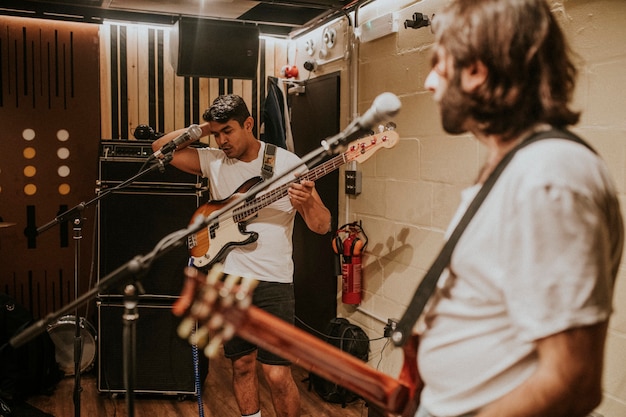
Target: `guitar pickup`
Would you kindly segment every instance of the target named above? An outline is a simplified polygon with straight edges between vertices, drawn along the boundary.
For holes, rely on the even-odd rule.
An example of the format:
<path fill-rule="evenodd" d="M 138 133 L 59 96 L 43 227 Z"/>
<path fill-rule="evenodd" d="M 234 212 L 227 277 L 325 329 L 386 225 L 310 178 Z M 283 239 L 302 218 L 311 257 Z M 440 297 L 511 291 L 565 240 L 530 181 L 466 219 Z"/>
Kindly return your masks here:
<path fill-rule="evenodd" d="M 212 224 L 208 227 L 210 239 L 215 239 L 216 235 L 216 231 L 219 227 L 219 222 L 218 224 L 217 222 Z"/>

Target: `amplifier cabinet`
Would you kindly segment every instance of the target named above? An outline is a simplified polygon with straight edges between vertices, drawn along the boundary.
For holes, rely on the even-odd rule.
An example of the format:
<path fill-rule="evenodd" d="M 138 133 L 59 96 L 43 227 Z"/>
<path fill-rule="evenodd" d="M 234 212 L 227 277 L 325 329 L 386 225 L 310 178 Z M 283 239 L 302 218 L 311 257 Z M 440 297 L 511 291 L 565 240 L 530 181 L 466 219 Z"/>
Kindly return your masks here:
<path fill-rule="evenodd" d="M 162 239 L 171 233 L 187 227 L 199 205 L 205 201 L 208 196 L 206 181 L 195 175 L 185 173 L 172 166 L 165 165 L 162 173 L 158 169 L 136 179 L 123 188 L 113 188 L 135 177 L 137 173 L 145 169 L 144 164 L 151 152 L 150 141 L 102 141 L 100 147 L 98 191 L 101 195 L 97 205 L 97 275 L 99 284 L 107 287 L 100 290 L 101 295 L 120 295 L 126 282 L 101 281 L 105 277 L 137 256 L 149 254 Z M 177 247 L 159 255 L 139 278 L 147 296 L 161 296 L 176 297 L 181 291 L 184 267 L 188 264 L 189 256 L 184 236 Z"/>
<path fill-rule="evenodd" d="M 176 192 L 191 192 L 195 191 L 204 192 L 207 188 L 207 180 L 199 176 L 181 171 L 170 165 L 157 160 L 146 163 L 152 152 L 151 141 L 141 140 L 100 140 L 100 154 L 98 170 L 98 189 L 103 190 L 120 184 L 130 179 L 135 178 L 128 186 L 132 189 L 156 188 Z M 207 146 L 200 143 L 194 143 L 190 147 L 202 147 Z M 138 174 L 148 169 L 146 173 Z"/>
<path fill-rule="evenodd" d="M 145 255 L 151 252 L 162 238 L 173 232 L 187 227 L 197 207 L 200 198 L 195 194 L 168 193 L 157 190 L 149 191 L 135 191 L 113 192 L 99 202 L 97 207 L 99 248 L 98 253 L 98 282 L 138 255 Z M 155 258 L 142 276 L 137 276 L 147 296 L 166 296 L 175 297 L 179 295 L 184 278 L 184 268 L 188 265 L 189 253 L 184 238 L 179 246 Z M 122 294 L 122 290 L 126 282 L 119 282 L 112 285 L 107 282 L 108 289 L 101 290 L 100 294 Z"/>
<path fill-rule="evenodd" d="M 136 343 L 135 362 L 136 376 L 133 392 L 148 394 L 179 395 L 192 395 L 196 393 L 195 385 L 194 362 L 192 347 L 177 335 L 177 327 L 180 320 L 171 313 L 171 300 L 141 298 L 138 307 L 138 319 L 136 323 Z M 98 301 L 98 391 L 105 393 L 125 393 L 123 365 L 123 321 L 124 305 L 120 299 L 104 297 Z M 199 351 L 198 356 L 198 366 L 201 384 L 208 376 L 208 359 Z"/>

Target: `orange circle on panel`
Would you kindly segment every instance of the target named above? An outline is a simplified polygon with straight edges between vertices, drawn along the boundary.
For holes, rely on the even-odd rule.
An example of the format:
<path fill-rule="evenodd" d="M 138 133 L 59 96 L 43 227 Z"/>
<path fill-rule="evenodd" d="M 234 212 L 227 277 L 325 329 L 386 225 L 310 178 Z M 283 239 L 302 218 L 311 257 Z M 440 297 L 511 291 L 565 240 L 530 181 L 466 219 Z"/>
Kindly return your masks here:
<path fill-rule="evenodd" d="M 33 165 L 29 165 L 24 168 L 24 176 L 29 177 L 34 177 L 36 173 L 36 167 L 32 166 Z"/>
<path fill-rule="evenodd" d="M 32 184 L 27 184 L 24 188 L 24 194 L 33 196 L 32 195 L 36 194 L 37 190 L 37 189 L 36 185 Z"/>
<path fill-rule="evenodd" d="M 59 184 L 58 190 L 59 194 L 63 195 L 67 195 L 69 194 L 71 189 L 69 184 L 61 184 L 60 186 Z"/>
<path fill-rule="evenodd" d="M 26 147 L 25 149 L 24 147 L 23 154 L 24 158 L 28 159 L 32 159 L 35 157 L 36 153 L 36 152 L 35 148 L 31 147 Z"/>

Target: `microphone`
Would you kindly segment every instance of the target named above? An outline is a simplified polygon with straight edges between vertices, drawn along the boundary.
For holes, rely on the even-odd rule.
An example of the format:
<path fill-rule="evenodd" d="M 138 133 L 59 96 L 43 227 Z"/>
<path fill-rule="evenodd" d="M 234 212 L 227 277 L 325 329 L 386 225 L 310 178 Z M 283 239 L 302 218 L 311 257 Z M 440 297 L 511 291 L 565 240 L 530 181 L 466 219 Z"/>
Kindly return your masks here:
<path fill-rule="evenodd" d="M 323 145 L 326 149 L 340 145 L 345 145 L 356 137 L 372 130 L 378 124 L 389 119 L 397 114 L 401 107 L 401 102 L 397 96 L 389 92 L 385 92 L 376 97 L 373 102 L 371 107 L 362 115 L 353 120 L 343 131 L 332 137 L 323 141 Z"/>
<path fill-rule="evenodd" d="M 378 123 L 385 121 L 394 116 L 398 113 L 401 107 L 401 103 L 398 97 L 392 93 L 388 92 L 385 92 L 376 97 L 373 102 L 371 107 L 361 116 L 357 119 L 357 123 L 362 130 L 370 130 Z"/>
<path fill-rule="evenodd" d="M 149 160 L 159 158 L 163 155 L 167 154 L 178 149 L 182 145 L 188 142 L 192 142 L 198 140 L 202 135 L 202 129 L 196 124 L 192 124 L 186 131 L 177 137 L 161 147 L 161 149 L 153 153 L 149 158 Z"/>

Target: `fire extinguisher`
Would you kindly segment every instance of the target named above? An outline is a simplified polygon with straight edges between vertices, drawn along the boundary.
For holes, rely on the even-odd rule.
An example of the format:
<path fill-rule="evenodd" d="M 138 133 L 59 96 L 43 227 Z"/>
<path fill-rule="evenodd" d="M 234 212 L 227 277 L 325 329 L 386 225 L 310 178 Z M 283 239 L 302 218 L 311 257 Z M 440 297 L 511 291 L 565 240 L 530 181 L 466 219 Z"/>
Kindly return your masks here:
<path fill-rule="evenodd" d="M 336 254 L 340 256 L 342 275 L 342 302 L 348 304 L 360 304 L 361 300 L 362 278 L 362 254 L 367 243 L 367 238 L 359 222 L 353 222 L 342 226 L 338 229 L 332 242 L 333 250 Z"/>

